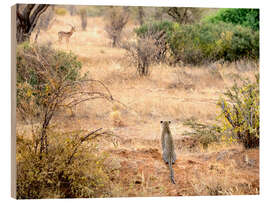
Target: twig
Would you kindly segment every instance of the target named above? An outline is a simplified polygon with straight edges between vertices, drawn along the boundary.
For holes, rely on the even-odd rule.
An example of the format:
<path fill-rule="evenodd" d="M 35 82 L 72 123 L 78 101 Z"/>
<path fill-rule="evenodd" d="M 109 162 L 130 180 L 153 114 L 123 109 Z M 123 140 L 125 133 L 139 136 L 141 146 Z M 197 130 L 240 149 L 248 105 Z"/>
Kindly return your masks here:
<path fill-rule="evenodd" d="M 80 145 L 91 135 L 102 129 L 103 128 L 100 128 L 96 130 L 89 133 L 81 139 L 79 144 L 77 145 L 72 154 L 69 158 L 67 162 L 67 166 L 68 165 L 70 164 L 72 159 L 77 151 Z M 96 136 L 103 134 L 101 133 L 102 134 L 98 134 L 95 136 L 91 138 L 93 138 L 98 137 Z"/>

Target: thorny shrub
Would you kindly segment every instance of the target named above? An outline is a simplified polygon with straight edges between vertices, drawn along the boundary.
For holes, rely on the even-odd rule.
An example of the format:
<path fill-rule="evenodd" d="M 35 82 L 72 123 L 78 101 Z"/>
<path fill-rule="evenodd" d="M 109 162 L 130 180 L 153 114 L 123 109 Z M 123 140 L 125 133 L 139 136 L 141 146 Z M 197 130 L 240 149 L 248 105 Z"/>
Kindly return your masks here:
<path fill-rule="evenodd" d="M 63 108 L 68 108 L 89 100 L 100 98 L 109 100 L 113 100 L 108 88 L 100 81 L 92 79 L 88 79 L 87 75 L 80 75 L 81 64 L 74 54 L 60 51 L 52 49 L 49 45 L 44 45 L 40 46 L 24 43 L 17 47 L 17 79 L 16 83 L 17 89 L 16 93 L 18 118 L 32 124 L 32 134 L 25 136 L 33 138 L 30 140 L 25 138 L 17 132 L 16 136 L 17 140 L 16 152 L 17 174 L 17 198 L 37 198 L 60 197 L 104 197 L 109 194 L 106 186 L 108 178 L 104 171 L 103 156 L 98 157 L 92 150 L 95 149 L 94 142 L 85 144 L 86 141 L 97 136 L 96 131 L 93 131 L 82 137 L 82 132 L 67 133 L 52 131 L 51 121 L 56 112 Z M 49 146 L 48 136 L 51 140 Z"/>
<path fill-rule="evenodd" d="M 122 43 L 122 48 L 126 49 L 127 51 L 127 57 L 130 62 L 136 66 L 139 76 L 148 76 L 150 73 L 149 67 L 158 61 L 157 57 L 160 50 L 158 46 L 156 44 L 154 39 L 150 36 L 144 38 L 140 38 L 135 41 L 131 42 Z"/>
<path fill-rule="evenodd" d="M 75 132 L 61 133 L 50 131 L 48 133 L 52 140 L 49 154 L 41 160 L 35 153 L 35 140 L 24 139 L 22 135 L 17 134 L 16 158 L 17 168 L 17 198 L 19 199 L 54 198 L 73 198 L 106 197 L 110 196 L 109 177 L 104 166 L 104 161 L 107 155 L 98 153 L 95 150 L 98 146 L 93 138 L 97 135 L 92 135 L 82 142 L 85 137 L 81 135 L 86 132 Z"/>
<path fill-rule="evenodd" d="M 186 134 L 192 135 L 206 148 L 210 143 L 215 142 L 219 142 L 228 144 L 237 143 L 241 143 L 246 149 L 251 148 L 259 147 L 259 137 L 260 139 L 259 130 L 259 121 L 260 123 L 259 114 L 259 75 L 256 75 L 256 82 L 253 83 L 246 79 L 241 81 L 240 87 L 235 81 L 235 84 L 225 92 L 223 96 L 218 103 L 218 105 L 221 109 L 221 112 L 217 119 L 218 124 L 213 125 L 207 124 L 203 124 L 191 119 L 187 121 L 183 124 L 188 126 L 194 130 Z"/>
<path fill-rule="evenodd" d="M 228 134 L 230 140 L 238 141 L 243 144 L 245 148 L 253 148 L 259 146 L 259 121 L 260 123 L 259 114 L 260 116 L 259 107 L 259 75 L 256 75 L 256 82 L 252 83 L 248 80 L 242 80 L 241 86 L 239 86 L 235 83 L 233 87 L 227 90 L 228 91 L 224 94 L 225 98 L 221 98 L 218 104 L 222 110 L 220 117 L 222 121 L 222 132 L 224 132 L 222 139 L 228 139 Z M 226 132 L 230 132 L 229 134 Z"/>
<path fill-rule="evenodd" d="M 169 50 L 168 41 L 172 31 L 173 31 L 173 23 L 166 21 L 162 21 L 164 22 L 155 22 L 147 24 L 144 24 L 138 28 L 137 27 L 134 31 L 139 38 L 143 40 L 144 39 L 152 38 L 154 41 L 155 46 L 159 49 L 158 50 L 156 54 L 155 59 L 157 62 L 165 62 L 167 61 L 166 54 L 167 56 Z"/>
<path fill-rule="evenodd" d="M 44 151 L 48 154 L 48 141 L 46 132 L 52 119 L 56 112 L 62 108 L 70 108 L 86 101 L 98 98 L 106 99 L 111 101 L 113 99 L 107 87 L 102 82 L 87 78 L 87 75 L 80 75 L 81 64 L 74 54 L 55 50 L 47 45 L 38 46 L 25 43 L 17 47 L 17 84 L 16 82 L 17 90 L 17 113 L 25 120 L 31 123 L 36 122 L 40 123 L 40 132 L 37 140 L 40 142 L 37 142 L 40 148 L 40 157 Z M 101 86 L 104 90 L 88 89 L 95 83 Z"/>

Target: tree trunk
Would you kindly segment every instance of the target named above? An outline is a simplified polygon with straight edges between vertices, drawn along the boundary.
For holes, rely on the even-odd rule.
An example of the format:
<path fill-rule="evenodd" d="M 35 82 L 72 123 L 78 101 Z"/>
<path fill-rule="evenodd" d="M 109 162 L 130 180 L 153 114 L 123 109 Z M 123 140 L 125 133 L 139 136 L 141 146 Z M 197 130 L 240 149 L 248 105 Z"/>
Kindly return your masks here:
<path fill-rule="evenodd" d="M 144 12 L 143 7 L 138 7 L 138 12 L 139 22 L 141 26 L 144 24 L 144 16 L 145 16 Z"/>
<path fill-rule="evenodd" d="M 25 41 L 29 41 L 30 35 L 27 31 L 26 26 L 22 24 L 17 23 L 17 27 L 16 34 L 17 43 L 19 44 Z"/>
<path fill-rule="evenodd" d="M 16 39 L 18 44 L 19 44 L 30 39 L 31 34 L 35 27 L 36 27 L 37 21 L 40 16 L 40 15 L 50 6 L 46 4 L 38 5 L 37 6 L 34 4 L 27 4 L 21 12 L 20 9 L 21 4 L 17 4 L 16 7 L 16 29 L 17 27 L 16 34 Z"/>

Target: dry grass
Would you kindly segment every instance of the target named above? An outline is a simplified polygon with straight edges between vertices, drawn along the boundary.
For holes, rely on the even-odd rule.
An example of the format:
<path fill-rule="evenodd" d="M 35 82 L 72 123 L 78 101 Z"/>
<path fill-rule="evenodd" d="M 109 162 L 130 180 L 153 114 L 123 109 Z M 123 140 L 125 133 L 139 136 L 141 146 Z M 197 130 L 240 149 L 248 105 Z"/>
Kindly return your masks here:
<path fill-rule="evenodd" d="M 109 87 L 112 94 L 116 100 L 121 102 L 110 103 L 101 99 L 85 103 L 75 108 L 75 117 L 71 117 L 66 113 L 60 113 L 54 120 L 61 124 L 63 130 L 89 129 L 101 127 L 112 131 L 120 139 L 116 149 L 121 151 L 112 152 L 112 157 L 116 157 L 121 163 L 120 173 L 127 174 L 134 178 L 127 180 L 119 174 L 120 180 L 114 181 L 113 196 L 152 196 L 175 195 L 221 195 L 244 194 L 258 194 L 259 186 L 259 173 L 249 174 L 245 169 L 234 163 L 238 158 L 227 160 L 226 164 L 214 161 L 206 161 L 198 160 L 204 164 L 195 164 L 188 161 L 197 159 L 194 154 L 186 153 L 183 158 L 181 151 L 177 151 L 177 155 L 180 159 L 175 167 L 176 180 L 182 187 L 172 186 L 168 183 L 168 169 L 163 163 L 158 152 L 142 151 L 143 148 L 159 147 L 160 120 L 173 120 L 172 130 L 175 139 L 181 139 L 183 132 L 187 130 L 182 124 L 184 120 L 191 118 L 210 123 L 214 121 L 219 112 L 216 104 L 221 94 L 228 87 L 232 86 L 234 80 L 244 76 L 253 80 L 258 69 L 256 64 L 241 62 L 234 64 L 213 64 L 202 67 L 172 67 L 162 64 L 152 66 L 150 76 L 141 78 L 136 73 L 136 68 L 128 65 L 125 59 L 125 50 L 118 48 L 112 48 L 104 30 L 104 23 L 102 18 L 88 18 L 88 26 L 86 31 L 77 30 L 71 38 L 69 45 L 57 43 L 57 32 L 61 30 L 69 30 L 67 24 L 71 23 L 77 27 L 81 26 L 79 16 L 57 16 L 55 24 L 46 32 L 40 32 L 39 43 L 51 42 L 55 48 L 75 52 L 83 65 L 83 72 L 88 72 L 90 77 L 103 81 Z M 212 145 L 207 152 L 201 151 L 196 153 L 205 158 L 205 153 L 216 152 L 223 150 L 228 150 L 228 146 Z M 134 162 L 142 169 L 136 171 L 131 176 Z M 29 126 L 20 124 L 17 128 L 26 132 Z M 109 144 L 104 149 L 111 147 L 115 149 L 115 145 Z M 132 161 L 132 153 L 138 153 Z M 153 168 L 152 176 L 147 173 Z M 250 67 L 243 72 L 243 66 Z M 130 157 L 124 156 L 129 153 Z M 256 186 L 252 185 L 255 180 Z M 253 159 L 258 160 L 258 156 Z"/>

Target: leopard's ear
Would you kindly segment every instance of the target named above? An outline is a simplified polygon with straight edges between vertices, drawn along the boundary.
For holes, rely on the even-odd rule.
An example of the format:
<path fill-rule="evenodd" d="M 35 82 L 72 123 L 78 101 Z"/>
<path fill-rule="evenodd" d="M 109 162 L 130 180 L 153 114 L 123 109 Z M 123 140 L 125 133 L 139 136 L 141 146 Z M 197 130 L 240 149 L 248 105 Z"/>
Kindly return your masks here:
<path fill-rule="evenodd" d="M 164 121 L 160 121 L 161 125 L 163 122 Z"/>

